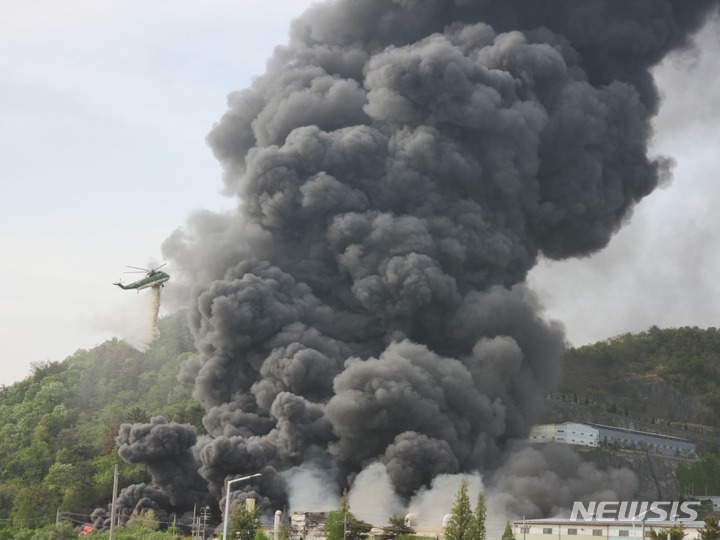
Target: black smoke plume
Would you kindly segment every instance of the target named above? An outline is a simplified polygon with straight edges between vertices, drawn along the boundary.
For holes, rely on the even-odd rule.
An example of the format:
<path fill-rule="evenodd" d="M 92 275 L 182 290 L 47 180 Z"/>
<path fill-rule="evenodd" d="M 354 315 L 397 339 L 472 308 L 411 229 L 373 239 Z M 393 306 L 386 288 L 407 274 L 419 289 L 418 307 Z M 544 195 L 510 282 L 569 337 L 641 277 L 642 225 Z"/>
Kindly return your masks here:
<path fill-rule="evenodd" d="M 122 490 L 117 498 L 118 520 L 120 524 L 127 524 L 133 513 L 140 514 L 151 509 L 160 522 L 167 523 L 174 521 L 196 505 L 199 507 L 214 501 L 208 492 L 206 480 L 201 477 L 198 471 L 200 464 L 193 454 L 193 449 L 197 442 L 196 429 L 191 426 L 168 422 L 162 417 L 156 417 L 146 424 L 122 424 L 116 438 L 119 448 L 118 453 L 123 460 L 131 464 L 141 463 L 146 465 L 151 481 L 149 485 L 143 483 L 129 486 Z M 95 529 L 103 530 L 110 526 L 110 512 L 103 509 L 97 509 L 91 516 Z"/>
<path fill-rule="evenodd" d="M 164 508 L 173 510 L 190 506 L 201 499 L 202 494 L 207 493 L 206 481 L 198 474 L 198 463 L 191 451 L 197 441 L 195 428 L 191 426 L 168 422 L 162 417 L 155 417 L 147 424 L 122 424 L 116 439 L 119 446 L 119 456 L 128 463 L 145 463 L 152 480 L 152 487 L 147 489 L 160 489 L 167 499 Z M 123 496 L 130 496 L 127 490 Z M 142 495 L 137 499 L 148 496 Z"/>
<path fill-rule="evenodd" d="M 228 109 L 207 138 L 224 169 L 225 192 L 239 198 L 237 213 L 198 213 L 164 243 L 164 255 L 187 272 L 193 331 L 199 355 L 185 364 L 182 375 L 206 410 L 206 435 L 192 447 L 199 473 L 219 500 L 226 479 L 262 471 L 260 482 L 237 486 L 278 509 L 289 490 L 284 471 L 312 468 L 328 472 L 339 490 L 370 464 L 382 462 L 398 494 L 408 497 L 439 474 L 479 470 L 510 495 L 515 486 L 491 471 L 538 470 L 527 463 L 550 467 L 563 462 L 536 451 L 507 457 L 511 442 L 523 438 L 541 413 L 543 396 L 559 382 L 564 348 L 562 327 L 545 319 L 524 279 L 541 254 L 554 259 L 584 256 L 604 247 L 638 202 L 669 174 L 670 160 L 648 157 L 652 118 L 660 103 L 650 70 L 672 50 L 686 47 L 717 2 L 706 0 L 341 0 L 316 4 L 293 23 L 288 46 L 277 47 L 262 76 L 228 98 Z M 173 475 L 184 471 L 190 457 L 158 453 L 140 442 L 154 432 L 148 431 L 131 444 L 124 430 L 120 443 L 146 451 L 149 464 L 169 459 Z M 555 474 L 558 483 L 573 483 L 572 497 L 582 497 L 582 481 L 597 475 L 574 461 Z M 601 492 L 630 490 L 633 481 L 606 476 Z M 179 503 L 178 492 L 163 472 L 158 488 Z M 530 510 L 550 513 L 557 503 L 548 499 Z M 539 499 L 554 495 L 546 488 Z"/>

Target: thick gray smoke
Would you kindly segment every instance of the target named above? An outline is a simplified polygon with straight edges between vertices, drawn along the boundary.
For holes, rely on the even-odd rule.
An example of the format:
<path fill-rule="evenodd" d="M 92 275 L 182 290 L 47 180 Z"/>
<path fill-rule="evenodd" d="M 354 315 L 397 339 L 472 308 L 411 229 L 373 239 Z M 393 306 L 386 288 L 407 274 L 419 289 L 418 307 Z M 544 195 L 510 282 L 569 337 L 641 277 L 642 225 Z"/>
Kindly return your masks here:
<path fill-rule="evenodd" d="M 171 508 L 186 508 L 199 500 L 202 494 L 207 492 L 206 483 L 198 473 L 198 464 L 191 451 L 197 440 L 195 429 L 191 426 L 167 422 L 163 417 L 154 417 L 149 424 L 121 424 L 117 440 L 120 457 L 129 463 L 145 463 L 152 478 L 152 484 L 163 491 Z"/>
<path fill-rule="evenodd" d="M 616 469 L 608 471 L 600 471 L 592 464 L 582 462 L 580 456 L 565 445 L 552 444 L 542 448 L 521 447 L 510 454 L 507 463 L 492 473 L 494 505 L 504 509 L 512 516 L 554 516 L 570 509 L 574 501 L 626 500 L 634 496 L 638 488 L 638 478 L 627 469 Z"/>
<path fill-rule="evenodd" d="M 221 499 L 226 478 L 262 471 L 261 482 L 246 486 L 265 504 L 281 505 L 288 490 L 283 472 L 305 468 L 329 472 L 339 490 L 370 464 L 382 463 L 398 494 L 407 498 L 441 474 L 480 470 L 510 494 L 518 485 L 490 472 L 520 466 L 525 471 L 564 464 L 534 451 L 507 458 L 510 442 L 523 438 L 541 413 L 542 397 L 558 383 L 564 349 L 562 327 L 546 321 L 524 280 L 541 253 L 553 259 L 586 255 L 605 246 L 638 202 L 669 173 L 669 161 L 647 157 L 651 119 L 660 102 L 649 70 L 673 49 L 684 47 L 716 3 L 711 0 L 337 0 L 316 5 L 293 23 L 289 45 L 277 48 L 264 73 L 247 89 L 229 95 L 228 110 L 207 138 L 224 169 L 225 190 L 240 199 L 236 214 L 199 213 L 164 243 L 164 255 L 185 271 L 192 286 L 190 320 L 199 354 L 185 365 L 182 375 L 206 410 L 204 435 L 194 446 L 194 456 L 214 498 Z M 560 483 L 572 482 L 578 498 L 584 481 L 596 474 L 578 463 L 555 473 Z M 569 498 L 546 488 L 533 511 L 546 514 Z M 601 491 L 626 491 L 633 481 L 607 476 Z"/>
<path fill-rule="evenodd" d="M 168 523 L 170 515 L 177 517 L 196 504 L 200 505 L 211 502 L 207 487 L 207 482 L 198 474 L 199 463 L 193 455 L 192 450 L 197 441 L 196 430 L 191 426 L 167 422 L 163 417 L 156 417 L 146 424 L 122 424 L 116 439 L 119 446 L 119 454 L 122 459 L 131 464 L 144 463 L 151 478 L 151 485 L 137 484 L 123 489 L 118 497 L 117 503 L 119 522 L 125 524 L 134 512 L 140 513 L 150 508 L 161 522 Z M 109 527 L 110 513 L 101 508 L 92 513 L 95 529 L 103 529 Z"/>

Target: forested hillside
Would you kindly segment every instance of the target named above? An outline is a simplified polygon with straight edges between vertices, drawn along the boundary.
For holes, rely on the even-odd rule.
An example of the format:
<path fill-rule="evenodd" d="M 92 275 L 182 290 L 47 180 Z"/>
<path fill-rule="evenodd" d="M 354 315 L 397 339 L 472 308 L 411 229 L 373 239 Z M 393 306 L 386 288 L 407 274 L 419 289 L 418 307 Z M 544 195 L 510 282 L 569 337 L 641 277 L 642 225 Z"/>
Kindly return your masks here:
<path fill-rule="evenodd" d="M 702 460 L 677 465 L 675 480 L 678 493 L 687 496 L 720 493 L 720 466 L 716 457 L 720 447 L 720 330 L 713 328 L 684 327 L 673 329 L 651 328 L 644 332 L 624 335 L 590 345 L 571 349 L 567 352 L 563 380 L 555 401 L 549 408 L 549 421 L 590 421 L 689 438 L 696 442 Z"/>
<path fill-rule="evenodd" d="M 62 519 L 85 524 L 94 508 L 109 504 L 114 466 L 119 463 L 123 486 L 149 480 L 143 467 L 129 465 L 118 458 L 115 440 L 121 422 L 144 422 L 155 416 L 163 416 L 169 421 L 192 424 L 202 434 L 202 410 L 191 394 L 191 389 L 176 380 L 181 363 L 193 353 L 193 342 L 182 313 L 161 319 L 159 337 L 146 352 L 139 352 L 120 340 L 110 340 L 91 350 L 80 350 L 63 361 L 38 363 L 24 381 L 0 389 L 0 539 L 13 538 L 19 527 L 33 527 L 55 522 L 58 510 Z M 557 394 L 568 407 L 559 409 L 565 417 L 552 420 L 585 420 L 621 424 L 694 438 L 703 442 L 702 451 L 715 450 L 720 409 L 720 331 L 714 329 L 685 328 L 662 330 L 654 327 L 640 334 L 629 334 L 568 351 L 563 382 Z M 709 453 L 699 462 L 678 467 L 678 481 L 682 492 L 716 491 L 720 484 L 718 460 Z"/>
<path fill-rule="evenodd" d="M 599 403 L 611 410 L 652 423 L 689 423 L 720 426 L 720 330 L 713 328 L 704 329 L 689 327 L 662 330 L 654 326 L 646 331 L 636 334 L 626 334 L 587 346 L 570 349 L 566 355 L 565 370 L 560 391 L 569 396 L 580 396 L 580 400 Z"/>
<path fill-rule="evenodd" d="M 87 523 L 87 515 L 97 506 L 106 505 L 112 489 L 112 473 L 116 463 L 121 464 L 121 476 L 125 484 L 146 480 L 143 468 L 122 463 L 118 456 L 114 438 L 121 423 L 146 421 L 159 414 L 171 421 L 194 424 L 201 431 L 201 409 L 191 396 L 191 389 L 180 384 L 176 378 L 180 363 L 192 352 L 193 346 L 184 315 L 180 313 L 160 320 L 160 336 L 146 352 L 139 352 L 122 341 L 110 340 L 91 350 L 81 350 L 62 361 L 36 364 L 25 380 L 0 389 L 0 527 L 33 526 L 55 521 L 58 508 L 64 519 Z"/>

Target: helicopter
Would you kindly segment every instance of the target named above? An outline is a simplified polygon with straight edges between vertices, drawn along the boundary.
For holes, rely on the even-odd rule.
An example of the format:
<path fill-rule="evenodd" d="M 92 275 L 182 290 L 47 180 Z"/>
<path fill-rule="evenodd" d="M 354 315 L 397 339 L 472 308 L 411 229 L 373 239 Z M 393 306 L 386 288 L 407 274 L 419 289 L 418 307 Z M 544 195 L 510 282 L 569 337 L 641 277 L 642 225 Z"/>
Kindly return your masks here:
<path fill-rule="evenodd" d="M 170 275 L 163 271 L 158 270 L 167 263 L 151 269 L 128 266 L 128 268 L 133 268 L 134 270 L 127 273 L 146 273 L 146 277 L 136 281 L 126 284 L 120 282 L 112 283 L 124 290 L 134 289 L 138 291 L 151 287 L 163 287 L 166 282 L 170 279 Z"/>

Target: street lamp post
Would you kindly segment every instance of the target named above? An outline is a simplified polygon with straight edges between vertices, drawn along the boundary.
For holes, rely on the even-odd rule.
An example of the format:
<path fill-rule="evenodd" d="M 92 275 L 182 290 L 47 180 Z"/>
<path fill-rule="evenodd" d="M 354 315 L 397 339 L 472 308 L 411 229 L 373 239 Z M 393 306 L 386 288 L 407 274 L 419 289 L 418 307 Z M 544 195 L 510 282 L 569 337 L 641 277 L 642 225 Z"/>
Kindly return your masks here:
<path fill-rule="evenodd" d="M 261 476 L 261 473 L 257 473 L 252 475 L 242 477 L 226 481 L 226 499 L 224 516 L 223 533 L 223 540 L 227 540 L 227 534 L 229 517 L 230 497 L 230 486 L 234 483 L 253 478 Z"/>
<path fill-rule="evenodd" d="M 641 520 L 642 525 L 641 532 L 642 537 L 641 540 L 645 540 L 646 520 L 646 514 L 651 510 L 649 509 L 636 515 L 632 518 L 631 519 L 633 522 L 633 537 L 634 535 L 634 521 L 639 518 L 643 518 Z"/>

